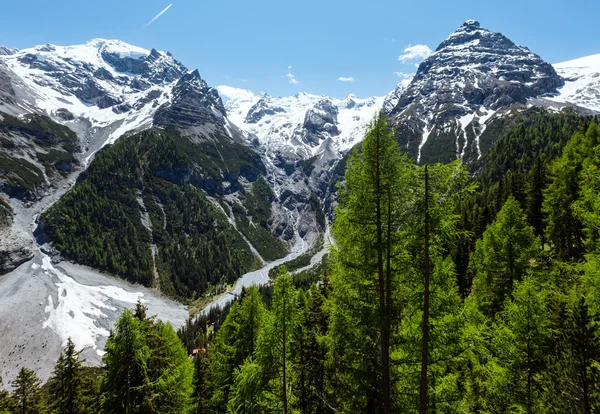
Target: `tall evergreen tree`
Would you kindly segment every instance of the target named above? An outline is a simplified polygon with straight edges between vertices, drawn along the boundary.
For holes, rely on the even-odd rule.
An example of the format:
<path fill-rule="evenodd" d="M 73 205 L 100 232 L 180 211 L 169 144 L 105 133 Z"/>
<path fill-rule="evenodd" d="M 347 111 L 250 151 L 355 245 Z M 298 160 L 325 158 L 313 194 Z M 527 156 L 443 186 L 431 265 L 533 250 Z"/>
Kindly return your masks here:
<path fill-rule="evenodd" d="M 19 371 L 17 377 L 10 383 L 13 388 L 12 397 L 15 403 L 15 412 L 22 414 L 37 414 L 43 412 L 40 408 L 40 387 L 41 381 L 33 371 L 23 367 Z"/>
<path fill-rule="evenodd" d="M 548 314 L 548 292 L 535 276 L 527 276 L 522 281 L 515 284 L 513 298 L 507 302 L 498 324 L 495 330 L 492 345 L 498 357 L 498 363 L 504 376 L 499 375 L 494 380 L 498 386 L 494 391 L 498 408 L 504 407 L 512 410 L 516 408 L 527 413 L 539 412 L 541 408 L 541 398 L 542 388 L 540 383 L 539 374 L 544 371 L 546 354 L 548 354 L 551 335 Z"/>
<path fill-rule="evenodd" d="M 130 309 L 125 309 L 117 321 L 114 330 L 109 337 L 105 349 L 106 353 L 102 359 L 106 370 L 102 384 L 102 405 L 105 413 L 124 413 L 128 414 L 150 412 L 152 397 L 150 387 L 150 379 L 148 375 L 148 361 L 150 357 L 150 350 L 142 328 L 142 321 L 133 315 Z"/>
<path fill-rule="evenodd" d="M 398 392 L 399 405 L 415 411 L 434 411 L 451 407 L 458 399 L 456 382 L 449 374 L 456 365 L 464 347 L 461 340 L 464 324 L 464 318 L 461 311 L 461 299 L 458 291 L 455 267 L 448 255 L 464 238 L 465 233 L 458 228 L 460 217 L 457 208 L 459 201 L 474 190 L 468 183 L 468 173 L 458 162 L 446 165 L 432 165 L 427 167 L 428 175 L 427 197 L 426 198 L 424 181 L 410 189 L 416 196 L 415 213 L 405 221 L 404 247 L 408 253 L 400 272 L 400 288 L 398 296 L 404 300 L 400 328 L 393 339 L 396 346 L 394 350 L 397 360 L 394 364 L 401 388 Z M 429 274 L 429 318 L 425 319 L 427 281 L 424 274 Z M 429 261 L 424 244 L 428 240 Z M 427 209 L 427 220 L 422 220 Z"/>
<path fill-rule="evenodd" d="M 323 308 L 325 298 L 322 291 L 325 289 L 314 284 L 306 294 L 299 293 L 299 309 L 298 322 L 293 334 L 292 351 L 292 366 L 293 374 L 294 406 L 303 414 L 311 413 L 322 414 L 330 412 L 327 401 L 331 399 L 326 388 L 326 371 L 325 367 L 327 350 L 324 341 L 324 337 L 327 331 L 327 318 Z"/>
<path fill-rule="evenodd" d="M 68 338 L 67 345 L 57 360 L 53 374 L 49 381 L 49 385 L 51 400 L 51 406 L 60 414 L 73 414 L 82 411 L 80 399 L 81 389 L 81 378 L 82 362 L 79 358 L 81 351 L 75 351 L 75 345 L 71 339 L 72 338 Z"/>
<path fill-rule="evenodd" d="M 547 232 L 548 240 L 552 243 L 558 257 L 563 260 L 580 259 L 584 251 L 584 236 L 581 220 L 582 214 L 581 210 L 578 216 L 573 208 L 579 197 L 580 191 L 580 176 L 583 169 L 585 160 L 591 156 L 594 149 L 600 142 L 600 131 L 596 123 L 591 123 L 585 133 L 579 132 L 567 143 L 560 158 L 554 161 L 549 168 L 550 184 L 544 192 L 543 210 L 547 220 Z"/>
<path fill-rule="evenodd" d="M 546 407 L 554 412 L 570 412 L 576 414 L 586 414 L 597 412 L 600 407 L 600 395 L 598 388 L 600 377 L 600 369 L 598 368 L 600 360 L 600 343 L 598 338 L 597 325 L 590 314 L 586 299 L 582 294 L 579 300 L 575 299 L 569 310 L 568 315 L 558 348 L 548 356 L 547 361 L 549 367 L 542 377 L 545 390 L 544 401 Z"/>
<path fill-rule="evenodd" d="M 230 399 L 229 393 L 234 380 L 234 370 L 243 364 L 245 360 L 253 354 L 256 343 L 263 320 L 265 310 L 257 287 L 249 288 L 241 301 L 234 303 L 224 323 L 220 328 L 210 349 L 211 372 L 214 391 L 211 404 L 217 412 L 224 412 Z"/>
<path fill-rule="evenodd" d="M 394 292 L 398 287 L 398 263 L 407 258 L 397 242 L 413 203 L 413 194 L 408 190 L 416 181 L 416 169 L 407 156 L 401 154 L 383 115 L 378 115 L 371 124 L 359 151 L 355 150 L 349 160 L 344 183 L 340 191 L 340 205 L 337 210 L 333 231 L 336 241 L 336 247 L 333 251 L 333 262 L 331 310 L 332 314 L 330 362 L 339 372 L 338 377 L 344 381 L 341 404 L 346 410 L 390 413 L 392 409 L 391 346 L 391 335 L 397 325 L 400 305 L 399 297 Z"/>
<path fill-rule="evenodd" d="M 290 276 L 283 266 L 273 284 L 273 293 L 271 309 L 264 314 L 262 323 L 258 335 L 254 357 L 248 357 L 235 373 L 235 379 L 228 405 L 228 411 L 237 413 L 256 412 L 280 412 L 287 413 L 291 412 L 291 364 L 293 333 L 297 325 L 298 308 L 297 299 L 297 293 Z"/>
<path fill-rule="evenodd" d="M 491 225 L 487 229 L 483 235 L 483 238 L 477 241 L 475 251 L 472 256 L 471 263 L 475 276 L 473 281 L 472 294 L 486 316 L 491 317 L 501 310 L 504 300 L 512 291 L 514 283 L 522 279 L 526 271 L 531 265 L 531 260 L 538 255 L 539 243 L 534 234 L 533 228 L 528 226 L 525 216 L 518 203 L 514 198 L 510 197 L 506 202 Z"/>
<path fill-rule="evenodd" d="M 212 392 L 211 375 L 209 357 L 206 349 L 199 349 L 194 361 L 195 370 L 194 377 L 194 399 L 196 406 L 195 412 L 198 414 L 206 414 L 211 412 L 211 400 Z"/>
<path fill-rule="evenodd" d="M 189 358 L 186 350 L 172 326 L 159 320 L 153 325 L 151 333 L 147 338 L 150 350 L 150 357 L 148 361 L 148 375 L 151 383 L 152 405 L 152 412 L 170 414 L 186 413 L 191 407 L 191 397 L 193 390 L 193 365 Z"/>

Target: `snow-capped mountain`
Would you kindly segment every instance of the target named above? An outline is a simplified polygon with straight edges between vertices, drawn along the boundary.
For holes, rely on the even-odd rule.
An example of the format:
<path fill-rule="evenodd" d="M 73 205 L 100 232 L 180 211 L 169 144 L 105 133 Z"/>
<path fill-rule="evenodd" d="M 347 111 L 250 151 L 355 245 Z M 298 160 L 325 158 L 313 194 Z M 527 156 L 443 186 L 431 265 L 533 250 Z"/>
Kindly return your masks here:
<path fill-rule="evenodd" d="M 102 146 L 113 142 L 125 133 L 141 130 L 163 122 L 187 119 L 179 126 L 188 127 L 198 124 L 212 123 L 222 127 L 220 132 L 225 133 L 225 112 L 218 93 L 201 79 L 197 71 L 191 72 L 166 52 L 150 51 L 116 40 L 94 39 L 82 45 L 68 46 L 45 45 L 21 50 L 3 48 L 0 52 L 0 86 L 10 84 L 10 88 L 2 88 L 4 97 L 0 97 L 0 110 L 15 115 L 26 113 L 42 112 L 75 131 L 83 139 L 88 157 Z M 190 108 L 189 100 L 195 100 L 195 109 Z M 161 118 L 155 122 L 157 112 Z"/>
<path fill-rule="evenodd" d="M 343 99 L 335 99 L 330 97 L 301 93 L 286 97 L 274 97 L 262 93 L 257 95 L 250 94 L 229 100 L 225 106 L 229 119 L 235 124 L 248 133 L 250 140 L 255 137 L 270 157 L 284 156 L 293 159 L 307 159 L 317 156 L 338 159 L 351 148 L 362 140 L 367 126 L 383 103 L 383 97 L 375 97 L 360 99 L 353 95 Z"/>
<path fill-rule="evenodd" d="M 390 114 L 398 104 L 403 94 L 411 83 L 414 76 L 404 79 L 399 83 L 397 84 L 396 88 L 385 96 L 382 106 L 382 111 L 386 114 Z"/>
<path fill-rule="evenodd" d="M 600 112 L 600 54 L 597 54 L 559 63 L 553 65 L 559 75 L 564 79 L 565 83 L 563 87 L 559 88 L 559 95 L 548 99 L 560 103 L 568 103 L 589 109 L 595 111 Z"/>
<path fill-rule="evenodd" d="M 476 20 L 468 20 L 440 44 L 434 53 L 421 63 L 414 77 L 389 114 L 393 117 L 393 123 L 398 126 L 399 136 L 404 138 L 404 146 L 420 162 L 424 153 L 424 161 L 447 160 L 456 157 L 476 157 L 481 155 L 479 138 L 486 126 L 486 121 L 495 113 L 514 104 L 525 104 L 531 98 L 554 94 L 565 83 L 552 66 L 524 47 L 517 45 L 501 34 L 482 28 Z"/>
<path fill-rule="evenodd" d="M 375 97 L 360 99 L 353 95 L 340 99 L 304 93 L 286 97 L 273 97 L 263 93 L 257 94 L 245 93 L 228 101 L 225 105 L 229 119 L 244 131 L 247 142 L 253 144 L 263 157 L 267 166 L 269 179 L 284 208 L 293 211 L 303 211 L 314 194 L 327 206 L 329 186 L 336 164 L 349 150 L 362 141 L 369 123 L 382 106 L 385 97 Z M 314 225 L 309 215 L 300 215 L 298 223 L 300 234 L 308 233 Z"/>

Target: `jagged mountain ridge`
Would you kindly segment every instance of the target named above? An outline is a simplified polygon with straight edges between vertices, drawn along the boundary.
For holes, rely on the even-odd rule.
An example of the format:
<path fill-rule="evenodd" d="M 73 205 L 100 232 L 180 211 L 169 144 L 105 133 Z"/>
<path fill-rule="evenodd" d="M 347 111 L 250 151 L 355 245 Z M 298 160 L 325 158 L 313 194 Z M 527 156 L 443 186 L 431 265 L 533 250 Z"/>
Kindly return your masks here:
<path fill-rule="evenodd" d="M 272 97 L 265 93 L 256 95 L 249 93 L 243 96 L 229 100 L 225 106 L 229 118 L 245 132 L 245 138 L 248 143 L 256 146 L 268 167 L 268 175 L 281 204 L 286 209 L 300 211 L 311 205 L 310 200 L 319 200 L 321 204 L 328 204 L 326 200 L 329 195 L 329 184 L 338 162 L 347 154 L 349 150 L 361 142 L 368 125 L 383 103 L 384 97 L 374 97 L 363 99 L 350 95 L 344 99 L 337 99 L 321 95 L 302 93 L 286 97 Z M 314 230 L 314 223 L 306 220 L 306 216 L 300 216 L 299 229 L 301 236 Z"/>
<path fill-rule="evenodd" d="M 316 156 L 323 156 L 329 158 L 338 158 L 355 145 L 362 140 L 366 126 L 381 107 L 384 99 L 380 97 L 360 99 L 353 95 L 340 99 L 304 93 L 300 93 L 287 97 L 272 97 L 265 93 L 256 95 L 246 96 L 229 100 L 225 105 L 229 118 L 243 130 L 257 138 L 260 144 L 268 149 L 272 156 L 280 155 L 300 159 L 307 159 Z"/>
<path fill-rule="evenodd" d="M 87 158 L 104 145 L 112 143 L 124 134 L 142 130 L 164 122 L 176 123 L 177 113 L 184 114 L 187 119 L 180 127 L 186 128 L 210 124 L 218 128 L 209 131 L 195 130 L 206 134 L 219 133 L 225 136 L 235 135 L 225 128 L 226 118 L 223 105 L 217 91 L 206 84 L 197 71 L 189 71 L 168 52 L 150 51 L 116 40 L 94 39 L 82 45 L 70 46 L 44 45 L 22 50 L 4 49 L 4 54 L 0 54 L 0 83 L 10 83 L 11 87 L 0 102 L 0 110 L 16 115 L 31 112 L 43 112 L 56 121 L 69 127 L 83 138 Z M 189 99 L 199 102 L 195 112 L 189 110 Z"/>

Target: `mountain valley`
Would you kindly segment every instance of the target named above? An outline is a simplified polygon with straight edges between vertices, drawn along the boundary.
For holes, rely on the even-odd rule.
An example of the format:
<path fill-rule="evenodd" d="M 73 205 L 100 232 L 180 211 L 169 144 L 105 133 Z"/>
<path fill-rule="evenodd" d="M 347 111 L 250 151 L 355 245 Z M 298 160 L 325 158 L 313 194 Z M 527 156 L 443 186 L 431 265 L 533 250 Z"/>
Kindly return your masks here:
<path fill-rule="evenodd" d="M 414 76 L 391 88 L 387 96 L 360 98 L 353 95 L 340 99 L 301 92 L 293 96 L 248 95 L 223 102 L 217 87 L 208 86 L 198 70 L 190 70 L 167 52 L 143 49 L 117 40 L 94 39 L 80 46 L 41 45 L 23 51 L 0 46 L 0 336 L 1 376 L 11 379 L 22 362 L 46 380 L 67 338 L 72 337 L 90 364 L 99 366 L 108 333 L 121 311 L 141 298 L 153 314 L 179 328 L 189 319 L 185 306 L 199 301 L 207 312 L 242 295 L 242 285 L 267 284 L 269 270 L 305 255 L 318 257 L 308 267 L 318 264 L 331 243 L 330 228 L 349 152 L 359 147 L 372 120 L 382 110 L 401 149 L 420 165 L 459 160 L 475 175 L 484 169 L 499 142 L 508 142 L 515 130 L 556 116 L 566 116 L 565 137 L 577 131 L 574 122 L 600 113 L 600 54 L 553 65 L 501 34 L 488 31 L 469 19 L 439 45 L 419 66 Z M 21 355 L 38 355 L 48 353 L 46 360 L 21 362 Z"/>

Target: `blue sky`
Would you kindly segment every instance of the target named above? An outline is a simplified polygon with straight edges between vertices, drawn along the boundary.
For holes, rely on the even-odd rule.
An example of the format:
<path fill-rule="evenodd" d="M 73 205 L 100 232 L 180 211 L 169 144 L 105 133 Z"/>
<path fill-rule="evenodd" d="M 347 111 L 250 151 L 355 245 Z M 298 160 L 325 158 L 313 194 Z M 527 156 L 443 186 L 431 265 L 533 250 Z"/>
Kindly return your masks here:
<path fill-rule="evenodd" d="M 475 19 L 488 29 L 501 32 L 517 43 L 528 47 L 547 61 L 554 63 L 600 52 L 600 38 L 597 30 L 600 1 L 572 0 L 566 3 L 527 0 L 494 2 L 485 0 L 419 1 L 290 0 L 220 1 L 186 0 L 107 0 L 93 1 L 71 0 L 22 0 L 3 2 L 0 30 L 0 45 L 22 48 L 47 43 L 65 45 L 82 43 L 92 38 L 116 38 L 142 47 L 170 51 L 190 69 L 198 69 L 210 86 L 224 85 L 277 95 L 287 95 L 302 91 L 342 98 L 353 92 L 360 97 L 387 94 L 401 79 L 395 72 L 414 73 L 416 60 L 403 62 L 398 60 L 408 46 L 425 45 L 433 49 L 467 19 Z M 150 25 L 145 25 L 170 4 L 170 8 Z M 354 78 L 343 83 L 339 78 Z"/>

